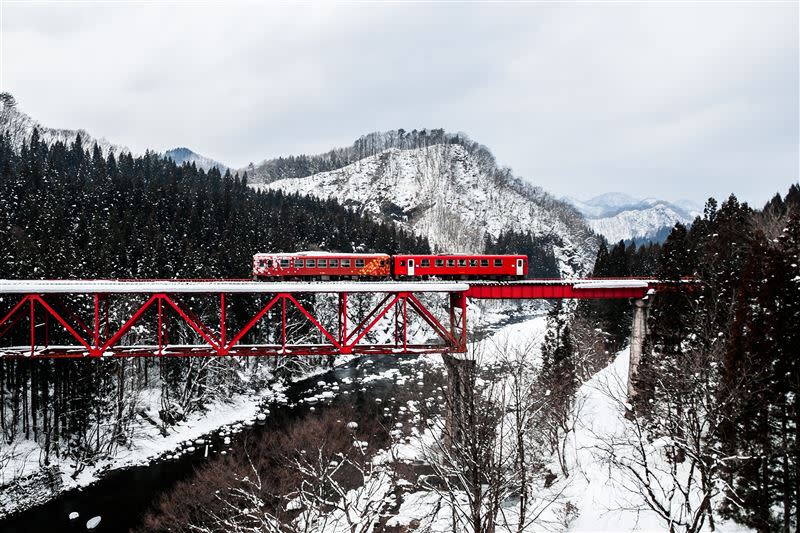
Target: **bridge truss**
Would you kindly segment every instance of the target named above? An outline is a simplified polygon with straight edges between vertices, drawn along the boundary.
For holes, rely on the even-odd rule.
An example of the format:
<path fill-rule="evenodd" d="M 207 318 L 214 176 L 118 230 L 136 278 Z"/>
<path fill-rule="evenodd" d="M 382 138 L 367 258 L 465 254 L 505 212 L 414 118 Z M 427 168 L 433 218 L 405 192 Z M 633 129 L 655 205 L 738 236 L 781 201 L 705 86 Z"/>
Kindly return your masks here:
<path fill-rule="evenodd" d="M 454 282 L 258 282 L 246 280 L 0 280 L 0 357 L 73 358 L 191 356 L 263 356 L 427 353 L 464 353 L 467 349 L 467 299 L 616 298 L 640 299 L 653 290 L 674 290 L 674 284 L 645 279 L 589 279 L 585 280 L 530 280 L 511 282 L 474 281 Z M 425 342 L 408 333 L 412 322 L 426 326 Z M 334 306 L 315 306 L 320 294 L 335 301 L 336 313 L 324 312 Z M 242 307 L 236 298 L 246 298 L 250 304 Z M 353 298 L 357 298 L 358 314 L 352 307 Z"/>

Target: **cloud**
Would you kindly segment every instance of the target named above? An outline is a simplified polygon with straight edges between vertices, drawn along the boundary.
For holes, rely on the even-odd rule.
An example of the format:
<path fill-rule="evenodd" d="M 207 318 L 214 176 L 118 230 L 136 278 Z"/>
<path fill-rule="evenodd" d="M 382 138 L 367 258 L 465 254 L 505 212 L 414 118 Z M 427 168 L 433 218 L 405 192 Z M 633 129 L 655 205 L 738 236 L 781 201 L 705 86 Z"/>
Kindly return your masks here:
<path fill-rule="evenodd" d="M 493 149 L 500 163 L 554 193 L 585 197 L 612 190 L 667 199 L 721 197 L 733 192 L 758 204 L 798 179 L 798 4 L 666 4 L 323 4 L 283 5 L 178 3 L 122 3 L 5 4 L 2 66 L 4 89 L 15 93 L 22 109 L 52 127 L 79 127 L 139 151 L 184 145 L 236 167 L 278 155 L 325 151 L 375 129 L 434 127 L 464 132 Z"/>

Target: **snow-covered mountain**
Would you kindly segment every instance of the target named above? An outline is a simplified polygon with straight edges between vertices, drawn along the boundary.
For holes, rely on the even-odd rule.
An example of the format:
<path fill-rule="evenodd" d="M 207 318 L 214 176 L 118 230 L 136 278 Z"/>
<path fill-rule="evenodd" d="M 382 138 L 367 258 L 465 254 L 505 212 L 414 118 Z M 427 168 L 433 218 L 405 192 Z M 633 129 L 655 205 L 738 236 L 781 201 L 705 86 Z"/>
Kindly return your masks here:
<path fill-rule="evenodd" d="M 165 151 L 164 156 L 170 159 L 179 165 L 186 163 L 194 163 L 199 169 L 208 170 L 212 168 L 216 168 L 223 173 L 230 168 L 219 162 L 196 153 L 185 147 L 178 147 Z"/>
<path fill-rule="evenodd" d="M 562 275 L 580 275 L 590 272 L 595 257 L 598 241 L 574 208 L 554 198 L 542 190 L 513 177 L 507 169 L 498 169 L 487 149 L 473 150 L 462 144 L 436 144 L 414 149 L 389 148 L 340 168 L 303 177 L 280 179 L 253 187 L 312 195 L 319 198 L 332 198 L 345 205 L 395 223 L 427 237 L 434 250 L 454 252 L 483 252 L 485 233 L 495 237 L 502 231 L 531 232 L 534 236 L 549 239 Z"/>
<path fill-rule="evenodd" d="M 649 241 L 662 242 L 677 221 L 689 225 L 700 212 L 700 207 L 687 199 L 679 204 L 651 198 L 637 199 L 623 193 L 611 192 L 583 201 L 572 198 L 565 198 L 585 216 L 588 224 L 595 232 L 603 236 L 612 243 L 622 240 Z"/>
<path fill-rule="evenodd" d="M 82 144 L 86 147 L 91 147 L 96 143 L 106 154 L 110 152 L 117 154 L 132 152 L 126 147 L 112 143 L 104 138 L 95 138 L 83 129 L 76 130 L 52 128 L 43 125 L 14 106 L 2 105 L 0 109 L 0 134 L 8 134 L 17 149 L 25 142 L 29 141 L 35 128 L 37 129 L 40 139 L 48 145 L 61 141 L 68 145 L 74 142 L 77 136 L 81 136 Z"/>

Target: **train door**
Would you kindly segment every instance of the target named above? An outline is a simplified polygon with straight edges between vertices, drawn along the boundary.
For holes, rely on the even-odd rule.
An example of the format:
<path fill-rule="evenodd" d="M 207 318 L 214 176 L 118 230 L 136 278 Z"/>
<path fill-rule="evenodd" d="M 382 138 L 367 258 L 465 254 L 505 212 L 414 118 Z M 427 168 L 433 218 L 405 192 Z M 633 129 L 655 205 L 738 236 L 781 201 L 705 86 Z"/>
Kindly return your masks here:
<path fill-rule="evenodd" d="M 522 276 L 523 274 L 523 259 L 519 258 L 516 261 L 516 275 L 518 276 Z"/>
<path fill-rule="evenodd" d="M 415 274 L 415 263 L 413 258 L 409 258 L 411 259 L 408 259 L 408 275 L 410 276 L 414 276 Z"/>

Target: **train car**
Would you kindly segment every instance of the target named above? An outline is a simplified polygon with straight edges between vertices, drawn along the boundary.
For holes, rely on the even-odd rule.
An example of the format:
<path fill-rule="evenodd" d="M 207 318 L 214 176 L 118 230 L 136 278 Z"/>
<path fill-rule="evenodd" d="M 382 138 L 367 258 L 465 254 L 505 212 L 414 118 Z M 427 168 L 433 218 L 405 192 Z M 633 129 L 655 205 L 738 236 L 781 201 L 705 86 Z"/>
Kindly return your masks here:
<path fill-rule="evenodd" d="M 257 280 L 304 280 L 313 279 L 326 280 L 349 279 L 389 279 L 391 272 L 390 265 L 392 260 L 388 254 L 355 254 L 308 251 L 293 253 L 263 253 L 255 254 L 253 260 L 253 277 Z"/>
<path fill-rule="evenodd" d="M 528 272 L 528 263 L 527 256 L 521 255 L 471 255 L 464 254 L 460 255 L 393 255 L 392 275 L 396 279 L 420 278 L 425 279 L 433 277 L 444 279 L 513 279 L 526 277 Z"/>

